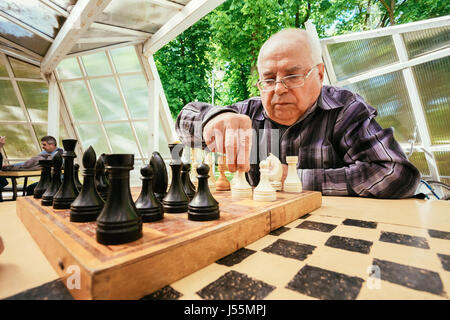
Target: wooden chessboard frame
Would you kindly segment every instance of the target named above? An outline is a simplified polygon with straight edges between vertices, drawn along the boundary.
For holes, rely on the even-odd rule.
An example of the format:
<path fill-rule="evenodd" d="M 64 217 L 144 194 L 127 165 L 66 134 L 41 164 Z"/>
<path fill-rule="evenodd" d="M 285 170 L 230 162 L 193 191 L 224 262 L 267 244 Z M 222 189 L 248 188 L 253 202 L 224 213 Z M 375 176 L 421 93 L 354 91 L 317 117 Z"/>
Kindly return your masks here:
<path fill-rule="evenodd" d="M 110 246 L 101 245 L 95 241 L 95 222 L 77 223 L 70 222 L 68 210 L 58 210 L 40 205 L 40 199 L 24 197 L 17 200 L 17 214 L 52 266 L 59 275 L 73 297 L 77 299 L 138 299 L 180 279 L 214 262 L 259 239 L 267 234 L 320 207 L 322 203 L 322 196 L 320 192 L 305 191 L 299 194 L 277 192 L 277 202 L 256 202 L 251 199 L 231 200 L 231 192 L 217 192 L 213 195 L 219 202 L 221 216 L 219 220 L 203 222 L 189 221 L 186 213 L 178 214 L 165 214 L 162 221 L 143 224 L 143 238 L 127 244 Z M 140 188 L 132 188 L 133 199 L 137 198 Z"/>

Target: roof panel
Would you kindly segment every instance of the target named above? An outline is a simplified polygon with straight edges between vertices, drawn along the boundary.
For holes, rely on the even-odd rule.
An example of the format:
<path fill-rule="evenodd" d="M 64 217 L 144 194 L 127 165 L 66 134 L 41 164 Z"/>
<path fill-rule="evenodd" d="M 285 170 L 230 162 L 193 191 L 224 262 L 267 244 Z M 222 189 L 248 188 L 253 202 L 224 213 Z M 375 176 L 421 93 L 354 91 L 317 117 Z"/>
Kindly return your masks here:
<path fill-rule="evenodd" d="M 51 2 L 52 2 L 64 9 L 67 10 L 72 6 L 76 4 L 77 2 L 77 0 L 51 0 Z"/>
<path fill-rule="evenodd" d="M 155 4 L 150 0 L 128 0 L 130 1 L 113 0 L 106 8 L 98 20 L 100 22 L 131 29 L 154 33 L 172 17 L 179 12 L 179 9 L 169 6 L 164 6 Z"/>
<path fill-rule="evenodd" d="M 0 17 L 0 33 L 2 37 L 28 49 L 42 56 L 44 56 L 49 47 L 51 43 L 47 41 L 17 25 L 10 21 Z"/>
<path fill-rule="evenodd" d="M 60 28 L 65 21 L 65 17 L 59 14 L 37 0 L 22 0 L 19 2 L 15 0 L 2 0 L 0 3 L 0 10 L 37 30 L 38 30 L 52 38 L 55 38 Z"/>

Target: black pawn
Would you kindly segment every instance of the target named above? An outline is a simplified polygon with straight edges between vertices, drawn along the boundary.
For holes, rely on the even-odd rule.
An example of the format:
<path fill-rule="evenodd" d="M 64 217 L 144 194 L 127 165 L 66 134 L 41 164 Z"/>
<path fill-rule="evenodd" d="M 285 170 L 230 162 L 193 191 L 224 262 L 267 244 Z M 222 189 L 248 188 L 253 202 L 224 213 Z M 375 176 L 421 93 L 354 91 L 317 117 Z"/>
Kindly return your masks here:
<path fill-rule="evenodd" d="M 198 186 L 197 191 L 194 197 L 190 202 L 188 206 L 188 219 L 196 221 L 207 221 L 212 220 L 219 219 L 220 215 L 219 210 L 219 204 L 212 195 L 209 189 L 208 182 L 209 174 L 208 176 L 209 169 L 209 165 L 203 163 L 198 166 L 197 170 L 198 176 Z"/>
<path fill-rule="evenodd" d="M 84 175 L 83 184 L 80 193 L 76 199 L 71 203 L 70 221 L 75 222 L 84 222 L 95 221 L 100 213 L 104 205 L 104 201 L 99 195 L 95 186 L 95 175 L 96 155 L 94 149 L 90 146 L 84 154 L 82 159 L 84 168 L 83 177 Z"/>
<path fill-rule="evenodd" d="M 172 158 L 170 165 L 172 173 L 172 177 L 171 184 L 169 190 L 164 198 L 163 197 L 162 203 L 164 208 L 164 212 L 171 213 L 179 213 L 186 212 L 188 208 L 188 204 L 190 200 L 186 194 L 181 180 L 181 168 L 182 164 L 181 159 L 181 154 L 183 150 L 183 144 L 170 144 L 169 149 L 171 150 Z"/>
<path fill-rule="evenodd" d="M 95 170 L 95 182 L 96 188 L 98 192 L 104 201 L 106 201 L 108 194 L 109 183 L 105 172 L 104 158 L 105 156 L 103 153 L 98 159 L 96 163 Z"/>
<path fill-rule="evenodd" d="M 80 190 L 81 192 L 82 185 L 79 179 L 79 168 L 80 168 L 79 164 L 75 163 L 74 166 L 74 181 L 76 186 L 79 192 Z"/>
<path fill-rule="evenodd" d="M 164 197 L 166 196 L 167 192 L 168 182 L 168 178 L 167 169 L 164 161 L 159 152 L 155 151 L 152 155 L 150 162 L 154 172 L 153 183 L 152 185 L 156 198 L 161 202 Z"/>
<path fill-rule="evenodd" d="M 143 222 L 150 222 L 157 221 L 163 219 L 163 213 L 164 213 L 162 204 L 157 199 L 153 192 L 152 186 L 153 180 L 153 170 L 151 165 L 148 165 L 141 169 L 142 179 L 142 187 L 140 195 L 135 203 L 137 210 L 141 217 Z"/>
<path fill-rule="evenodd" d="M 105 156 L 105 167 L 108 172 L 110 185 L 107 200 L 100 214 L 97 219 L 97 225 L 96 238 L 99 243 L 107 245 L 127 243 L 138 239 L 142 237 L 142 221 L 133 202 L 130 190 L 130 172 L 133 168 L 134 160 L 134 154 L 111 154 Z"/>
<path fill-rule="evenodd" d="M 51 183 L 51 172 L 52 160 L 39 160 L 39 165 L 41 168 L 41 174 L 40 179 L 33 192 L 33 197 L 37 199 L 40 199 L 50 185 Z"/>
<path fill-rule="evenodd" d="M 181 171 L 181 178 L 184 190 L 191 201 L 195 194 L 195 188 L 190 179 L 189 172 L 190 174 L 191 164 L 189 163 L 183 163 Z"/>
<path fill-rule="evenodd" d="M 62 157 L 60 153 L 56 153 L 52 160 L 52 180 L 50 185 L 42 196 L 42 199 L 41 204 L 44 206 L 51 206 L 53 203 L 53 198 L 56 193 L 59 189 L 61 185 L 61 175 L 62 161 Z"/>
<path fill-rule="evenodd" d="M 75 200 L 79 193 L 74 181 L 74 177 L 73 175 L 74 171 L 73 166 L 76 155 L 74 151 L 76 146 L 77 140 L 73 139 L 64 139 L 62 142 L 65 150 L 63 154 L 64 162 L 64 174 L 62 183 L 59 189 L 53 198 L 53 209 L 69 209 L 72 202 Z"/>

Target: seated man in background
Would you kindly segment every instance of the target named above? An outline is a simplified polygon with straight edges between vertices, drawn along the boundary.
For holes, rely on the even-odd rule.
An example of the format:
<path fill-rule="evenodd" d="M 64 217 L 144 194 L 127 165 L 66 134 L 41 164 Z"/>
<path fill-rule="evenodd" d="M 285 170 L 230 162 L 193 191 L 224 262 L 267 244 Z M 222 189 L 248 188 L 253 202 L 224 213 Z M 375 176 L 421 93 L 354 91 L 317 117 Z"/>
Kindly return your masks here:
<path fill-rule="evenodd" d="M 257 84 L 261 95 L 226 107 L 219 107 L 200 102 L 191 102 L 182 109 L 176 121 L 176 130 L 181 140 L 185 145 L 193 147 L 201 146 L 226 155 L 228 167 L 231 172 L 238 170 L 247 172 L 246 176 L 253 187 L 259 183 L 259 162 L 270 152 L 277 156 L 284 165 L 284 179 L 287 174 L 286 156 L 298 156 L 297 172 L 302 182 L 303 189 L 321 191 L 323 195 L 356 196 L 383 198 L 406 198 L 414 195 L 420 181 L 420 173 L 408 160 L 394 137 L 392 128 L 384 129 L 375 121 L 377 111 L 365 102 L 361 96 L 343 88 L 323 85 L 324 69 L 319 48 L 315 46 L 308 33 L 300 29 L 285 29 L 270 37 L 260 49 L 257 65 L 260 79 Z"/>
<path fill-rule="evenodd" d="M 55 154 L 58 153 L 62 154 L 64 149 L 57 147 L 57 143 L 55 138 L 51 136 L 45 136 L 41 138 L 41 144 L 43 151 L 37 155 L 24 162 L 17 163 L 10 165 L 3 166 L 0 170 L 7 171 L 27 171 L 40 170 L 39 160 L 48 160 L 52 159 Z M 33 183 L 27 187 L 27 195 L 32 195 L 37 184 L 38 183 Z"/>

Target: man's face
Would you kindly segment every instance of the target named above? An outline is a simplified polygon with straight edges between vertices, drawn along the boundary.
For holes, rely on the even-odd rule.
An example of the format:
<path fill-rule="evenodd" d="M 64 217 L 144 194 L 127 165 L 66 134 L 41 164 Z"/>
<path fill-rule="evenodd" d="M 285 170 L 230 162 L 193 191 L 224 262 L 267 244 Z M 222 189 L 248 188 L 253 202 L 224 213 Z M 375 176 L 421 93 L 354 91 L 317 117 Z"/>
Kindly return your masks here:
<path fill-rule="evenodd" d="M 261 91 L 261 96 L 263 105 L 269 117 L 276 122 L 285 125 L 291 125 L 297 121 L 305 112 L 308 108 L 312 106 L 319 96 L 322 85 L 323 75 L 323 64 L 319 64 L 306 79 L 302 87 L 288 89 L 281 83 L 277 83 L 273 91 Z M 306 41 L 294 41 L 284 38 L 280 38 L 271 42 L 268 46 L 264 48 L 260 56 L 259 67 L 260 80 L 272 79 L 277 80 L 290 75 L 299 74 L 306 75 L 314 65 L 310 52 L 309 45 Z"/>
<path fill-rule="evenodd" d="M 56 145 L 47 143 L 46 141 L 41 141 L 42 149 L 46 151 L 47 152 L 51 153 L 56 149 Z"/>

